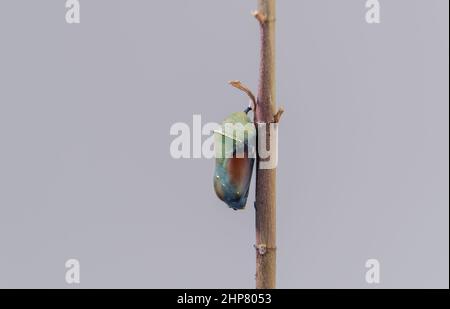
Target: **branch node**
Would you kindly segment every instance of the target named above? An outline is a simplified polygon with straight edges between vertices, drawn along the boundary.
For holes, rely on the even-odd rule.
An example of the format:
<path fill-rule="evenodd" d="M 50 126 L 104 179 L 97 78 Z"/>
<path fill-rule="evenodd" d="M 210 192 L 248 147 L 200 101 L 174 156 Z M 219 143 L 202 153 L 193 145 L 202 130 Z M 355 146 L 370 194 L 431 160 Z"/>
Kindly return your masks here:
<path fill-rule="evenodd" d="M 282 107 L 280 107 L 277 112 L 274 116 L 274 121 L 275 123 L 279 123 L 280 120 L 282 115 L 284 112 L 284 108 Z"/>
<path fill-rule="evenodd" d="M 267 16 L 262 13 L 263 12 L 257 11 L 253 11 L 252 14 L 259 22 L 262 25 L 266 23 L 267 21 Z"/>
<path fill-rule="evenodd" d="M 229 84 L 234 87 L 242 91 L 247 94 L 250 99 L 252 104 L 251 108 L 254 112 L 256 109 L 256 107 L 257 101 L 255 96 L 249 88 L 243 84 L 238 80 L 231 80 L 233 81 L 229 81 Z"/>
<path fill-rule="evenodd" d="M 260 244 L 258 245 L 254 245 L 254 247 L 259 255 L 263 256 L 264 255 L 270 250 L 276 251 L 276 247 L 269 247 L 265 244 Z"/>
<path fill-rule="evenodd" d="M 259 255 L 265 255 L 267 251 L 267 248 L 266 244 L 260 244 L 258 245 L 254 245 L 254 246 L 256 250 Z"/>

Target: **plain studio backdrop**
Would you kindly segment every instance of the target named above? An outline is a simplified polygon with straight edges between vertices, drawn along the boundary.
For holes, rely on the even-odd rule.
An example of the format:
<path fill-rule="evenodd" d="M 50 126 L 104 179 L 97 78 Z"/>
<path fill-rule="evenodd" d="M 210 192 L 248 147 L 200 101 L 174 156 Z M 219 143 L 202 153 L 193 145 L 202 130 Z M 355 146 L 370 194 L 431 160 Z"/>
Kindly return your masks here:
<path fill-rule="evenodd" d="M 214 161 L 207 159 L 172 159 L 168 148 L 174 138 L 168 131 L 176 121 L 191 124 L 193 114 L 201 114 L 203 122 L 221 122 L 229 113 L 244 109 L 249 102 L 244 95 L 227 85 L 227 80 L 240 79 L 255 89 L 257 85 L 259 36 L 257 23 L 249 13 L 256 8 L 256 1 L 162 0 L 81 0 L 81 24 L 66 24 L 64 1 L 2 0 L 0 4 L 0 287 L 73 287 L 65 283 L 65 261 L 74 257 L 81 262 L 81 287 L 196 288 L 253 288 L 255 270 L 253 188 L 245 211 L 233 211 L 215 197 L 212 185 Z M 365 0 L 279 0 L 278 5 L 277 36 L 277 102 L 287 109 L 280 125 L 278 179 L 278 288 L 425 288 L 449 286 L 448 113 L 448 50 L 448 0 L 413 0 L 381 1 L 381 24 L 367 24 Z M 377 259 L 380 263 L 380 285 L 370 285 L 365 282 L 366 260 Z"/>

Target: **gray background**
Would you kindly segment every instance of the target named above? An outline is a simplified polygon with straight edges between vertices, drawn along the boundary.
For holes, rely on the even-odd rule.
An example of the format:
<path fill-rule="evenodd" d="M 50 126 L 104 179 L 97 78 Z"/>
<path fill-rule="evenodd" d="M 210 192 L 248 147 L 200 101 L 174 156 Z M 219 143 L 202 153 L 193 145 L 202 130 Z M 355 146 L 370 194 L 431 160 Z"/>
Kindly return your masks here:
<path fill-rule="evenodd" d="M 248 100 L 225 83 L 231 79 L 240 79 L 255 88 L 258 68 L 258 27 L 250 15 L 257 1 L 163 0 L 81 0 L 81 25 L 66 25 L 64 1 L 1 0 L 0 5 L 0 287 L 66 287 L 64 262 L 71 257 L 81 261 L 81 287 L 216 288 L 250 288 L 254 286 L 254 208 L 239 212 L 231 211 L 215 197 L 212 186 L 213 160 L 177 160 L 171 159 L 169 127 L 175 122 L 192 122 L 192 114 L 201 114 L 205 122 L 219 122 L 231 112 L 243 109 Z M 425 288 L 449 286 L 448 98 L 448 0 L 382 0 L 382 24 L 370 25 L 365 22 L 365 0 L 280 0 L 278 4 L 278 102 L 286 107 L 280 134 L 280 156 L 278 186 L 278 288 L 373 288 L 365 282 L 365 260 L 375 258 L 380 260 L 382 288 Z"/>

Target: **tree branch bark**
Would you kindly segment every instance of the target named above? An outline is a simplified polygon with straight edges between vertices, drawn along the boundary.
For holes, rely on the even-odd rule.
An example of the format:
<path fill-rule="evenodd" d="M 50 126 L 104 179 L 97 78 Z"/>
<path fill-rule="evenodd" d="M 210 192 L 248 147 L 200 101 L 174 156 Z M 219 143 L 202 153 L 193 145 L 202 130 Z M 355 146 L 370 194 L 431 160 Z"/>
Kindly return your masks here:
<path fill-rule="evenodd" d="M 276 287 L 276 169 L 260 169 L 260 158 L 257 156 L 256 169 L 256 199 L 255 203 L 256 215 L 256 288 L 261 289 L 272 289 Z M 261 52 L 259 86 L 257 98 L 257 106 L 255 112 L 255 123 L 271 123 L 278 122 L 282 112 L 281 110 L 275 114 L 276 107 L 275 100 L 275 0 L 258 0 L 258 8 L 254 15 L 260 24 L 261 32 Z M 268 135 L 270 130 L 266 130 L 266 135 Z M 269 135 L 266 140 L 271 140 Z M 266 125 L 261 128 L 266 129 Z"/>

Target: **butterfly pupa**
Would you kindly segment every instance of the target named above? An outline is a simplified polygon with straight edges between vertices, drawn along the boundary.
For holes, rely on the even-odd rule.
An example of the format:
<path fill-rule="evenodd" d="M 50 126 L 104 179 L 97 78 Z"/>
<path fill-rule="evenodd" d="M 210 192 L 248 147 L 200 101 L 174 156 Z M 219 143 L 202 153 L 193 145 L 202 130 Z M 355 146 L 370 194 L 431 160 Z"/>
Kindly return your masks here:
<path fill-rule="evenodd" d="M 244 112 L 237 112 L 232 114 L 224 120 L 220 129 L 214 132 L 215 138 L 215 157 L 214 188 L 217 196 L 231 208 L 237 210 L 245 208 L 249 191 L 252 175 L 255 158 L 256 129 L 247 114 L 248 110 Z"/>

